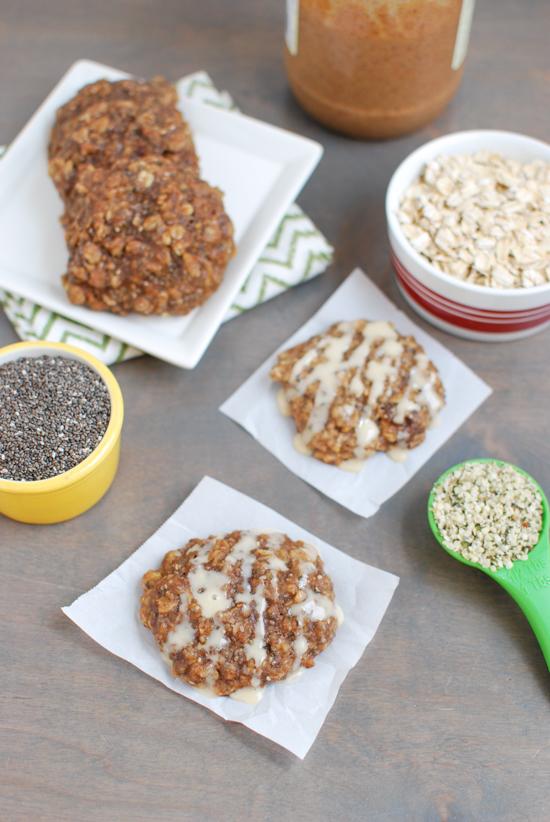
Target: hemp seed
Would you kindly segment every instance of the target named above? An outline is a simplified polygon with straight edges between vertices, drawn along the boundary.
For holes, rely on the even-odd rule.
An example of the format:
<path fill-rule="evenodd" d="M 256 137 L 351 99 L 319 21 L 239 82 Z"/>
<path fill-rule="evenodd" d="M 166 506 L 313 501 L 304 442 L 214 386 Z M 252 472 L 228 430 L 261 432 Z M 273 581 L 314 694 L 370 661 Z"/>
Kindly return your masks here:
<path fill-rule="evenodd" d="M 543 507 L 540 492 L 529 479 L 509 465 L 487 462 L 483 463 L 467 463 L 453 472 L 437 487 L 432 510 L 441 535 L 447 547 L 459 553 L 467 559 L 493 571 L 503 567 L 510 568 L 515 560 L 526 560 L 529 553 L 539 540 L 542 527 Z"/>

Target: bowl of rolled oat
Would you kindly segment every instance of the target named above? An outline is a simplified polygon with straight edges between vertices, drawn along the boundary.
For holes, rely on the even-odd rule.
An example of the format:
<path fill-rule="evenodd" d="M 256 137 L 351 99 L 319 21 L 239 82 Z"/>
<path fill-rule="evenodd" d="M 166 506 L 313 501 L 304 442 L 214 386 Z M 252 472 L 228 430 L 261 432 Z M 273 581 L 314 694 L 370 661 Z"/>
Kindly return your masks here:
<path fill-rule="evenodd" d="M 95 505 L 108 490 L 117 472 L 123 416 L 123 399 L 119 385 L 109 368 L 92 355 L 65 343 L 23 342 L 0 348 L 0 514 L 22 522 L 37 524 L 57 523 L 77 516 Z"/>
<path fill-rule="evenodd" d="M 484 130 L 458 132 L 428 142 L 408 156 L 394 172 L 386 194 L 386 213 L 392 260 L 397 283 L 404 297 L 414 310 L 437 327 L 461 337 L 484 341 L 506 341 L 536 333 L 550 324 L 550 144 L 512 132 Z"/>
<path fill-rule="evenodd" d="M 434 484 L 428 500 L 428 522 L 434 536 L 441 547 L 456 560 L 482 571 L 503 587 L 520 606 L 532 627 L 550 670 L 550 553 L 549 530 L 550 512 L 547 498 L 539 484 L 526 472 L 516 466 L 501 460 L 489 458 L 470 459 L 452 467 L 442 474 Z"/>

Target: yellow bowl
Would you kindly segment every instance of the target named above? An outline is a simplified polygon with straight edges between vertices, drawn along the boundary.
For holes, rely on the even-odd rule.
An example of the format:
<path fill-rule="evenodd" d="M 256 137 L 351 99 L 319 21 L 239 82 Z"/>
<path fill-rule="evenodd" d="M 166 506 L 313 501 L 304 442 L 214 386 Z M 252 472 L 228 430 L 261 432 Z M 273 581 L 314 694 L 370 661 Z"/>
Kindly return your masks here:
<path fill-rule="evenodd" d="M 111 406 L 110 420 L 104 436 L 93 452 L 84 460 L 73 468 L 59 475 L 40 481 L 22 481 L 0 480 L 0 513 L 15 520 L 35 524 L 47 524 L 60 522 L 76 517 L 90 508 L 100 500 L 111 485 L 118 467 L 121 433 L 124 411 L 122 394 L 117 381 L 109 369 L 93 356 L 75 347 L 61 343 L 39 342 L 23 342 L 0 348 L 0 365 L 24 357 L 39 357 L 47 354 L 75 359 L 87 364 L 99 374 L 109 391 Z"/>

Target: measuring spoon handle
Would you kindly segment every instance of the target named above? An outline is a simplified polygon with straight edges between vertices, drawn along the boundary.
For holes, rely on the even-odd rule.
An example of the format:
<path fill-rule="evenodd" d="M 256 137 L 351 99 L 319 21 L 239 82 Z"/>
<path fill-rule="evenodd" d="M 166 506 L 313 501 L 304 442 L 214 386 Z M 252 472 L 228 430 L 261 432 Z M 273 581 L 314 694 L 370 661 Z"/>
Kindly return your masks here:
<path fill-rule="evenodd" d="M 498 580 L 512 596 L 524 613 L 529 622 L 543 653 L 548 668 L 550 671 L 550 559 L 545 562 L 545 567 L 538 569 L 536 573 L 527 574 L 521 583 Z M 545 554 L 550 557 L 550 548 L 546 537 Z"/>
<path fill-rule="evenodd" d="M 548 668 L 550 671 L 550 579 L 548 579 L 547 587 L 530 593 L 520 601 L 516 600 L 522 609 L 531 626 L 543 653 Z"/>

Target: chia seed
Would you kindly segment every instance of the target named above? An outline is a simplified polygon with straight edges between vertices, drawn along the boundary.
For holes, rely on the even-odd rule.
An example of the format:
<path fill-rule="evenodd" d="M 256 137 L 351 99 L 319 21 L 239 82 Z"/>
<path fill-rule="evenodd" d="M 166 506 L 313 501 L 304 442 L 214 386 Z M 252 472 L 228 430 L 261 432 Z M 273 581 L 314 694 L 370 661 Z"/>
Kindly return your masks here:
<path fill-rule="evenodd" d="M 111 412 L 110 396 L 106 385 L 96 371 L 82 362 L 64 357 L 44 355 L 36 358 L 23 357 L 0 365 L 0 479 L 19 481 L 36 481 L 50 478 L 66 472 L 80 463 L 91 454 L 103 437 L 108 426 Z"/>

